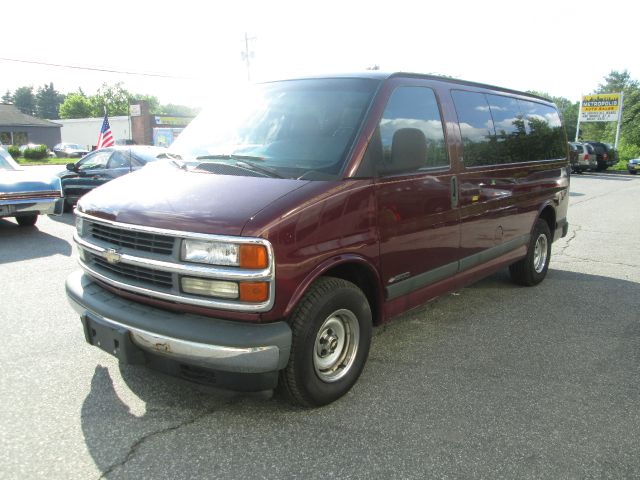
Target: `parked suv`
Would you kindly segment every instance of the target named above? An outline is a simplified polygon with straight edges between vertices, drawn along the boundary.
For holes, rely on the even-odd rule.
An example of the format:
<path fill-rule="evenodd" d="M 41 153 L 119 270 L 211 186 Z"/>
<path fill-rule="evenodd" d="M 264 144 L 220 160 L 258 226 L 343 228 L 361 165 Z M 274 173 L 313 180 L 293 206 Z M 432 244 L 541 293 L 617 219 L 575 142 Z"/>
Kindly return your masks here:
<path fill-rule="evenodd" d="M 597 162 L 594 148 L 589 144 L 585 144 L 577 142 L 569 142 L 569 156 L 571 168 L 571 171 L 575 173 L 581 173 L 584 171 L 597 169 Z"/>
<path fill-rule="evenodd" d="M 590 141 L 582 142 L 590 145 L 594 148 L 596 154 L 597 166 L 597 170 L 600 171 L 605 170 L 609 167 L 615 165 L 618 161 L 618 152 L 614 149 L 612 145 L 606 143 Z"/>
<path fill-rule="evenodd" d="M 308 406 L 324 405 L 344 395 L 358 379 L 368 355 L 373 327 L 445 293 L 460 288 L 507 266 L 515 283 L 533 287 L 546 277 L 553 242 L 566 234 L 569 178 L 566 137 L 556 106 L 545 98 L 506 89 L 427 75 L 371 72 L 356 76 L 301 79 L 266 83 L 236 97 L 225 91 L 213 109 L 204 111 L 179 135 L 167 159 L 99 187 L 78 200 L 75 236 L 81 269 L 67 278 L 66 295 L 82 320 L 86 341 L 128 363 L 140 363 L 189 380 L 241 390 L 282 389 L 294 402 Z"/>

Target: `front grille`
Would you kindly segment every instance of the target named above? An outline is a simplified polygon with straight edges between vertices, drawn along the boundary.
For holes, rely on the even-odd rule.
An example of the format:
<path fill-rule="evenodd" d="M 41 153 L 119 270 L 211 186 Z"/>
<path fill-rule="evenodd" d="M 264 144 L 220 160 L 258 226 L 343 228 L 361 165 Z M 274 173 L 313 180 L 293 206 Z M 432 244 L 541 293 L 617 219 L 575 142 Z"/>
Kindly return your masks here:
<path fill-rule="evenodd" d="M 167 288 L 171 288 L 173 285 L 172 273 L 122 263 L 112 264 L 101 257 L 94 255 L 89 255 L 92 263 L 101 269 L 106 270 L 124 278 L 136 280 L 139 283 L 148 286 L 153 286 Z"/>
<path fill-rule="evenodd" d="M 174 243 L 174 237 L 150 233 L 128 230 L 99 223 L 91 222 L 91 235 L 95 238 L 116 245 L 137 250 L 162 254 L 171 255 L 173 251 Z"/>

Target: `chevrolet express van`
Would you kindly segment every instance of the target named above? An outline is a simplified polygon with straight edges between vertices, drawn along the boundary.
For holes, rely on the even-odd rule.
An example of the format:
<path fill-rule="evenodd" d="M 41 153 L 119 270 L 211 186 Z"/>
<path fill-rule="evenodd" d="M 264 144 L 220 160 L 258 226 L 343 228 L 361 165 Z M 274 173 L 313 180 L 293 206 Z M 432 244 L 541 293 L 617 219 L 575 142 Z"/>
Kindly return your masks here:
<path fill-rule="evenodd" d="M 237 97 L 230 95 L 194 120 L 174 143 L 168 159 L 101 186 L 78 202 L 75 239 L 81 269 L 70 276 L 65 284 L 70 303 L 81 317 L 86 341 L 128 363 L 140 363 L 192 381 L 239 390 L 264 390 L 278 387 L 296 403 L 315 407 L 337 400 L 355 384 L 366 362 L 373 328 L 406 311 L 508 266 L 515 283 L 533 287 L 546 277 L 553 241 L 566 235 L 569 176 L 566 137 L 558 110 L 548 99 L 502 88 L 426 75 L 370 72 L 360 75 L 300 79 L 265 83 Z"/>

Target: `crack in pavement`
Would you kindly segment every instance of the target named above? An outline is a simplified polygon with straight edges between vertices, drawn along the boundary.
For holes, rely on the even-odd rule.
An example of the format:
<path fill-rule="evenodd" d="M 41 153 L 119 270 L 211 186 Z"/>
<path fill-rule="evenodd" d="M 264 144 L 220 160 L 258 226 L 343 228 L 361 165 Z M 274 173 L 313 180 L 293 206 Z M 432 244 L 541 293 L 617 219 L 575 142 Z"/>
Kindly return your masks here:
<path fill-rule="evenodd" d="M 571 236 L 566 239 L 566 243 L 558 253 L 558 255 L 566 255 L 565 252 L 572 242 L 576 237 L 578 232 L 582 230 L 582 226 L 575 224 L 572 226 L 576 227 L 571 231 Z"/>
<path fill-rule="evenodd" d="M 611 262 L 580 257 L 574 256 L 567 254 L 562 254 L 566 257 L 584 262 L 587 262 L 599 264 L 613 265 L 622 266 L 633 268 L 640 268 L 640 266 L 638 265 L 627 264 L 625 263 Z"/>
<path fill-rule="evenodd" d="M 130 447 L 124 459 L 118 462 L 113 464 L 103 471 L 98 479 L 99 480 L 105 479 L 118 468 L 122 467 L 128 463 L 132 459 L 143 444 L 151 438 L 165 434 L 193 424 L 209 415 L 218 411 L 219 407 L 214 409 L 208 409 L 201 413 L 185 420 L 177 424 L 147 433 L 133 443 Z M 230 402 L 225 402 L 223 406 L 232 403 Z"/>

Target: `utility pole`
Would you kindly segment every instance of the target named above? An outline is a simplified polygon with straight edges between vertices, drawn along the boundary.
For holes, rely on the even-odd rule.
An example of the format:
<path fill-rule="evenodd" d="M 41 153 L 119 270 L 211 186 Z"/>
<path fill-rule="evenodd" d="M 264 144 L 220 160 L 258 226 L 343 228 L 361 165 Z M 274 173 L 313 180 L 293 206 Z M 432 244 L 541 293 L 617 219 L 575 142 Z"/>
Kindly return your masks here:
<path fill-rule="evenodd" d="M 248 35 L 245 31 L 244 42 L 244 50 L 241 54 L 242 58 L 246 63 L 247 75 L 247 80 L 251 82 L 250 65 L 251 59 L 255 56 L 253 51 L 250 51 L 249 46 L 249 41 L 254 41 L 256 37 L 248 37 Z"/>

